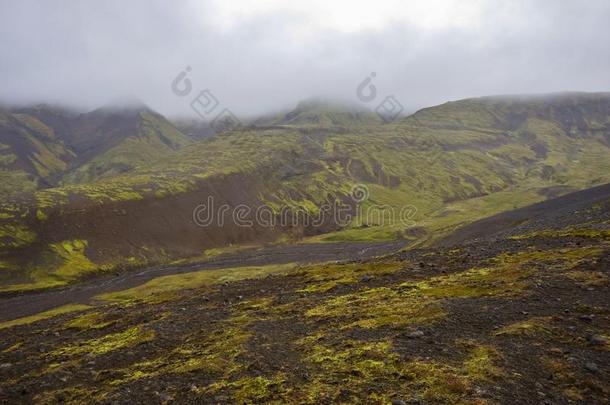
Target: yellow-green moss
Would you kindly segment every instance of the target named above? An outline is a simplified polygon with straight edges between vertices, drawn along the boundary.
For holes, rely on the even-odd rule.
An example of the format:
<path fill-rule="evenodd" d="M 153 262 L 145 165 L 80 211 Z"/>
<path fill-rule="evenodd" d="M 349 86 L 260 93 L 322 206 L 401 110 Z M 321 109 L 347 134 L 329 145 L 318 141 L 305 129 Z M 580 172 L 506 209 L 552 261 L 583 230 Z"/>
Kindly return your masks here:
<path fill-rule="evenodd" d="M 16 248 L 27 245 L 35 241 L 37 237 L 36 233 L 27 228 L 25 225 L 5 224 L 0 225 L 0 248 Z"/>
<path fill-rule="evenodd" d="M 381 385 L 391 386 L 405 372 L 400 366 L 399 356 L 391 352 L 391 344 L 387 341 L 377 342 L 345 341 L 341 348 L 337 348 L 320 345 L 315 345 L 311 347 L 304 347 L 306 354 L 304 361 L 309 365 L 312 372 L 313 379 L 302 387 L 307 403 L 336 402 L 351 402 L 365 399 L 366 392 L 369 387 Z"/>
<path fill-rule="evenodd" d="M 212 259 L 226 254 L 230 254 L 246 250 L 261 248 L 261 245 L 253 244 L 241 244 L 239 245 L 233 245 L 216 248 L 205 249 L 203 254 L 190 257 L 186 258 L 182 258 L 171 262 L 173 264 L 179 265 L 193 263 L 197 263 L 206 260 Z"/>
<path fill-rule="evenodd" d="M 17 156 L 13 154 L 1 154 L 0 157 L 0 166 L 8 166 L 15 162 L 17 160 Z"/>
<path fill-rule="evenodd" d="M 53 356 L 72 356 L 81 354 L 100 355 L 113 351 L 135 346 L 153 340 L 155 334 L 152 330 L 147 330 L 141 326 L 135 326 L 118 333 L 109 334 L 102 337 L 59 348 L 51 353 Z"/>
<path fill-rule="evenodd" d="M 575 237 L 595 239 L 610 239 L 610 230 L 606 230 L 582 228 L 572 228 L 574 229 L 549 230 L 539 231 L 520 235 L 512 236 L 511 239 L 521 240 L 519 239 L 542 238 L 554 238 Z"/>
<path fill-rule="evenodd" d="M 600 255 L 604 250 L 600 247 L 595 246 L 591 247 L 567 248 L 557 249 L 537 250 L 525 251 L 512 254 L 502 254 L 493 259 L 493 263 L 499 266 L 507 266 L 514 265 L 521 266 L 528 265 L 533 262 L 539 262 L 544 263 L 548 270 L 569 270 L 588 258 L 592 258 Z"/>
<path fill-rule="evenodd" d="M 48 289 L 63 286 L 68 282 L 54 278 L 45 273 L 44 270 L 39 268 L 34 272 L 39 273 L 35 275 L 36 281 L 34 282 L 15 284 L 11 284 L 4 287 L 0 287 L 0 292 L 23 292 L 37 290 Z"/>
<path fill-rule="evenodd" d="M 14 326 L 30 324 L 35 322 L 53 317 L 71 312 L 82 311 L 91 308 L 91 306 L 79 304 L 71 304 L 63 306 L 57 308 L 34 315 L 0 323 L 0 329 L 8 328 Z"/>
<path fill-rule="evenodd" d="M 516 322 L 501 328 L 493 333 L 498 336 L 503 335 L 510 335 L 533 336 L 541 334 L 545 334 L 547 335 L 551 334 L 553 330 L 551 326 L 551 317 L 533 317 L 526 320 Z"/>
<path fill-rule="evenodd" d="M 401 284 L 400 288 L 413 288 L 413 293 L 417 292 L 427 297 L 440 298 L 470 298 L 486 296 L 502 296 L 519 294 L 527 285 L 526 279 L 532 273 L 511 265 L 502 267 L 473 269 L 449 275 L 436 277 L 417 283 L 405 283 Z"/>
<path fill-rule="evenodd" d="M 59 403 L 71 404 L 75 405 L 87 402 L 105 402 L 108 393 L 103 392 L 100 390 L 78 385 L 66 388 L 47 390 L 34 396 L 34 402 L 38 404 L 46 404 L 53 405 Z"/>
<path fill-rule="evenodd" d="M 44 211 L 39 209 L 37 210 L 36 211 L 36 218 L 40 221 L 46 221 L 48 218 Z"/>
<path fill-rule="evenodd" d="M 95 272 L 98 268 L 98 266 L 91 262 L 86 256 L 85 251 L 88 245 L 88 242 L 84 240 L 69 240 L 59 243 L 51 244 L 50 247 L 63 261 L 61 265 L 53 270 L 53 274 L 57 277 L 67 280 L 73 280 L 87 273 Z"/>
<path fill-rule="evenodd" d="M 503 371 L 498 367 L 496 365 L 501 357 L 496 349 L 490 346 L 482 345 L 475 345 L 470 352 L 463 365 L 466 374 L 471 378 L 481 381 L 489 380 L 503 376 Z"/>
<path fill-rule="evenodd" d="M 501 258 L 496 266 L 488 268 L 473 269 L 453 274 L 434 277 L 418 282 L 407 282 L 393 288 L 386 287 L 362 290 L 333 298 L 307 311 L 306 315 L 312 317 L 344 318 L 343 327 L 355 327 L 374 328 L 386 325 L 394 326 L 432 321 L 444 317 L 441 299 L 515 295 L 521 293 L 527 285 L 527 280 L 532 271 L 524 269 L 521 265 L 528 260 L 522 257 L 505 257 Z M 343 267 L 332 268 L 337 278 L 341 280 Z M 384 271 L 394 271 L 401 266 L 394 267 L 379 267 Z M 350 273 L 348 266 L 347 279 L 352 280 L 356 277 Z"/>
<path fill-rule="evenodd" d="M 487 346 L 472 346 L 462 364 L 442 363 L 423 359 L 404 360 L 394 351 L 390 340 L 368 342 L 349 340 L 333 346 L 312 342 L 298 342 L 306 354 L 304 359 L 313 377 L 309 382 L 300 387 L 296 392 L 307 403 L 335 402 L 348 403 L 360 402 L 379 403 L 389 403 L 393 399 L 403 397 L 406 391 L 410 396 L 426 402 L 451 404 L 462 403 L 471 403 L 477 399 L 472 394 L 472 384 L 486 382 L 504 374 L 496 364 L 500 356 L 494 348 Z"/>
<path fill-rule="evenodd" d="M 322 318 L 332 318 L 337 326 L 341 328 L 357 327 L 366 328 L 376 328 L 387 325 L 395 327 L 411 324 L 427 323 L 444 317 L 445 313 L 437 300 L 432 300 L 413 296 L 407 291 L 383 287 L 363 290 L 354 293 L 342 295 L 328 300 L 310 309 L 306 313 L 307 317 Z"/>
<path fill-rule="evenodd" d="M 336 286 L 342 284 L 351 284 L 360 281 L 363 276 L 377 276 L 395 272 L 405 266 L 405 263 L 387 260 L 380 260 L 363 263 L 358 263 L 340 264 L 336 263 L 315 265 L 308 266 L 300 273 L 306 277 L 307 287 L 298 291 L 303 292 L 325 292 L 330 290 Z"/>
<path fill-rule="evenodd" d="M 285 403 L 292 389 L 288 388 L 284 385 L 285 381 L 284 375 L 280 373 L 270 378 L 262 376 L 250 377 L 243 377 L 233 382 L 221 381 L 213 383 L 203 389 L 196 390 L 202 394 L 210 393 L 212 394 L 223 391 L 231 394 L 233 401 L 240 404 L 259 403 L 266 403 L 271 400 L 274 403 Z"/>
<path fill-rule="evenodd" d="M 252 335 L 246 327 L 250 320 L 245 316 L 231 318 L 223 323 L 222 327 L 207 335 L 203 341 L 193 344 L 188 344 L 175 350 L 175 354 L 184 360 L 178 362 L 174 362 L 165 372 L 184 373 L 202 370 L 209 372 L 222 373 L 224 378 L 227 378 L 239 371 L 243 366 L 239 363 L 238 359 L 245 350 L 244 345 Z"/>
<path fill-rule="evenodd" d="M 543 262 L 562 269 L 573 267 L 583 259 L 601 253 L 600 248 L 579 248 L 544 251 L 529 251 L 512 254 L 503 254 L 493 259 L 490 267 L 466 270 L 462 272 L 434 277 L 418 282 L 407 282 L 392 288 L 385 287 L 361 290 L 332 298 L 306 311 L 308 317 L 331 318 L 342 328 L 354 327 L 375 328 L 386 325 L 396 326 L 429 322 L 445 316 L 442 306 L 442 299 L 461 298 L 512 296 L 522 294 L 531 281 L 531 276 L 538 271 L 534 263 Z M 312 271 L 310 277 L 316 280 L 328 280 L 332 283 L 338 280 L 354 281 L 359 273 L 354 269 L 359 269 L 359 265 L 332 265 L 318 267 L 311 270 L 304 270 L 305 275 Z M 323 291 L 330 283 L 324 281 L 308 286 L 310 290 Z M 394 271 L 401 266 L 384 264 L 378 267 L 383 272 Z M 363 266 L 368 272 L 376 270 Z M 328 275 L 321 270 L 332 270 Z"/>
<path fill-rule="evenodd" d="M 602 272 L 596 271 L 572 271 L 565 273 L 565 276 L 579 284 L 585 286 L 603 286 L 608 284 L 608 276 Z"/>
<path fill-rule="evenodd" d="M 200 271 L 159 277 L 149 281 L 143 285 L 122 291 L 104 294 L 96 297 L 98 299 L 108 301 L 128 302 L 134 300 L 144 300 L 152 302 L 159 302 L 171 299 L 175 297 L 175 293 L 179 291 L 207 287 L 229 282 L 250 279 L 261 278 L 271 274 L 279 274 L 287 272 L 294 268 L 295 264 L 284 264 L 282 265 L 253 266 Z"/>
<path fill-rule="evenodd" d="M 2 351 L 1 353 L 10 353 L 18 349 L 23 346 L 23 342 L 18 342 L 3 350 Z"/>
<path fill-rule="evenodd" d="M 120 385 L 130 381 L 166 374 L 180 374 L 196 372 L 210 373 L 218 376 L 218 383 L 201 388 L 201 392 L 211 393 L 236 388 L 231 382 L 233 377 L 243 370 L 246 365 L 241 363 L 241 359 L 247 351 L 245 345 L 253 335 L 247 328 L 256 318 L 258 311 L 268 308 L 271 301 L 267 298 L 241 302 L 232 312 L 231 316 L 221 322 L 212 324 L 209 332 L 202 336 L 196 332 L 184 338 L 185 343 L 177 347 L 166 355 L 134 364 L 125 369 L 119 370 L 123 377 L 113 380 L 110 385 Z"/>
<path fill-rule="evenodd" d="M 76 317 L 70 321 L 65 324 L 65 328 L 70 328 L 87 330 L 88 329 L 102 329 L 115 323 L 117 321 L 109 321 L 105 320 L 105 316 L 99 312 L 93 312 Z"/>
<path fill-rule="evenodd" d="M 35 196 L 38 208 L 41 209 L 50 208 L 68 203 L 68 197 L 69 193 L 65 190 L 54 188 L 56 189 L 47 189 L 36 192 Z"/>

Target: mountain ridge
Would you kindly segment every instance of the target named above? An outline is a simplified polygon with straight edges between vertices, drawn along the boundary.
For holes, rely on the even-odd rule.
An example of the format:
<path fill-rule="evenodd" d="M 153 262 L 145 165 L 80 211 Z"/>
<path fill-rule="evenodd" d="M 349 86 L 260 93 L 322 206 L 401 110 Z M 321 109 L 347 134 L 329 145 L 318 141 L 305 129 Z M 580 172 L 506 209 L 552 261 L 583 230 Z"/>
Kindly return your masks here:
<path fill-rule="evenodd" d="M 133 106 L 127 109 L 107 106 L 83 113 L 54 106 L 41 104 L 33 106 L 6 109 L 3 113 L 2 129 L 6 143 L 13 144 L 12 153 L 20 163 L 21 176 L 29 179 L 32 188 L 44 188 L 66 182 L 75 182 L 90 181 L 130 169 L 136 165 L 157 158 L 166 153 L 171 153 L 190 143 L 191 139 L 182 134 L 172 123 L 145 105 Z M 29 151 L 36 148 L 46 156 L 46 161 L 42 162 L 30 156 Z M 27 147 L 22 144 L 29 139 L 38 146 Z M 51 142 L 45 149 L 40 142 Z"/>
<path fill-rule="evenodd" d="M 202 250 L 234 244 L 282 241 L 403 240 L 411 246 L 424 244 L 484 216 L 543 200 L 549 187 L 564 191 L 584 188 L 610 181 L 609 143 L 610 100 L 596 95 L 592 103 L 586 95 L 558 107 L 538 102 L 502 103 L 468 100 L 434 108 L 388 124 L 357 125 L 358 119 L 339 127 L 322 120 L 271 127 L 246 127 L 186 145 L 174 152 L 104 176 L 23 194 L 18 200 L 3 200 L 0 209 L 0 257 L 11 270 L 4 273 L 6 288 L 38 288 L 75 281 L 81 274 L 72 267 L 77 260 L 87 260 L 87 272 L 103 271 L 124 264 L 141 265 L 201 254 Z M 254 227 L 246 232 L 230 225 L 202 228 L 193 223 L 193 210 L 212 196 L 218 204 L 235 207 L 243 203 L 254 209 L 265 205 L 277 217 L 283 208 L 302 211 L 313 217 L 325 203 L 344 202 L 354 213 L 357 208 L 350 191 L 358 184 L 367 187 L 369 196 L 362 207 L 416 207 L 413 227 L 358 215 L 346 227 L 328 221 L 318 228 L 298 224 L 292 227 Z"/>

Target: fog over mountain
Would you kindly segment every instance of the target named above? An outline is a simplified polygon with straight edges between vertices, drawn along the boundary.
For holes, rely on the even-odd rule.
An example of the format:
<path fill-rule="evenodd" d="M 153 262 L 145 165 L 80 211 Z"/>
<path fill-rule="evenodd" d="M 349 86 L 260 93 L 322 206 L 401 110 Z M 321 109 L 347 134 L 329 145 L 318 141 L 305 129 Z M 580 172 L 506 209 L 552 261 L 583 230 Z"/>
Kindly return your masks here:
<path fill-rule="evenodd" d="M 54 0 L 42 2 L 2 0 L 0 16 L 0 76 L 2 80 L 0 100 L 5 103 L 55 102 L 91 109 L 122 97 L 136 97 L 164 115 L 193 115 L 189 103 L 198 92 L 208 88 L 221 105 L 239 115 L 254 115 L 295 106 L 296 101 L 316 95 L 356 102 L 356 87 L 373 72 L 379 99 L 392 94 L 409 110 L 463 97 L 494 94 L 552 92 L 571 90 L 594 91 L 610 90 L 610 48 L 606 45 L 610 34 L 610 2 L 603 0 L 581 1 L 520 1 L 504 2 L 485 0 L 465 4 L 456 0 L 363 2 L 359 1 L 291 1 L 269 0 L 253 3 L 246 1 L 109 1 L 90 3 Z M 171 92 L 170 82 L 188 66 L 193 90 L 189 97 L 179 97 Z"/>

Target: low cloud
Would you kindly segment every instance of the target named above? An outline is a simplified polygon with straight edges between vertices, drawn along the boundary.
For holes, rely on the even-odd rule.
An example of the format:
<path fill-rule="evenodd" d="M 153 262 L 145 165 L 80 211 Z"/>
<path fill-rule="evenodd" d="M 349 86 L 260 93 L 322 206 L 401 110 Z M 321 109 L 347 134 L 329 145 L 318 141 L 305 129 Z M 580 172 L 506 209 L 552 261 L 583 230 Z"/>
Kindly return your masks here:
<path fill-rule="evenodd" d="M 610 47 L 606 46 L 610 33 L 610 3 L 606 1 L 481 1 L 468 4 L 451 0 L 424 1 L 350 2 L 295 1 L 227 2 L 108 1 L 100 2 L 58 1 L 27 1 L 3 2 L 0 18 L 0 80 L 0 100 L 10 103 L 57 102 L 89 109 L 126 97 L 136 97 L 161 112 L 171 116 L 192 114 L 188 97 L 181 98 L 171 93 L 170 82 L 188 66 L 194 91 L 209 89 L 224 106 L 241 115 L 253 115 L 290 107 L 303 97 L 322 96 L 356 101 L 356 87 L 374 71 L 376 87 L 382 95 L 395 95 L 408 110 L 453 99 L 492 94 L 553 92 L 571 90 L 610 91 Z"/>

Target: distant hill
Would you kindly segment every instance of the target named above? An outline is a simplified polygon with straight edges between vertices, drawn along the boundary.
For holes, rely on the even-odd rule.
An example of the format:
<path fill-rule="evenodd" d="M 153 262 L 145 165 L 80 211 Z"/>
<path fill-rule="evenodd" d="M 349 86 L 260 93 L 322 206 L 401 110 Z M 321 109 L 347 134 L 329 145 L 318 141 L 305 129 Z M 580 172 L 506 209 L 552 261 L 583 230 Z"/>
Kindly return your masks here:
<path fill-rule="evenodd" d="M 367 125 L 380 124 L 381 120 L 376 114 L 360 106 L 354 104 L 348 105 L 336 101 L 319 98 L 313 98 L 302 101 L 292 110 L 288 112 L 280 113 L 254 121 L 254 126 L 271 126 L 275 125 L 280 126 L 310 126 L 319 128 L 338 127 L 351 127 L 359 125 Z"/>
<path fill-rule="evenodd" d="M 38 188 L 44 188 L 62 183 L 93 181 L 129 170 L 138 165 L 174 152 L 191 142 L 190 138 L 183 134 L 161 115 L 142 105 L 122 108 L 106 107 L 85 114 L 47 105 L 38 105 L 0 111 L 0 141 L 4 157 L 0 162 L 6 193 L 13 194 Z"/>
<path fill-rule="evenodd" d="M 596 134 L 601 134 L 610 146 L 610 138 L 607 138 L 609 125 L 608 118 L 608 112 L 610 108 L 610 93 L 558 93 L 546 95 L 494 96 L 468 99 L 445 103 L 438 106 L 422 109 L 405 120 L 428 127 L 443 129 L 485 129 L 491 128 L 507 131 L 524 131 L 540 122 L 552 123 L 557 126 L 560 131 L 569 136 L 580 136 Z"/>
<path fill-rule="evenodd" d="M 208 122 L 203 121 L 200 119 L 173 119 L 172 122 L 175 127 L 181 132 L 185 135 L 192 139 L 196 141 L 203 140 L 209 138 L 215 134 L 215 132 Z"/>
<path fill-rule="evenodd" d="M 0 112 L 0 191 L 3 197 L 34 190 L 40 187 L 47 187 L 55 183 L 75 160 L 76 155 L 64 142 L 60 135 L 56 133 L 52 126 L 46 124 L 35 116 L 22 112 L 10 112 L 5 110 Z M 49 110 L 49 117 L 52 122 L 58 115 Z"/>
<path fill-rule="evenodd" d="M 95 180 L 126 171 L 139 165 L 172 153 L 189 144 L 192 140 L 184 135 L 170 122 L 161 115 L 144 106 L 138 108 L 118 110 L 107 108 L 100 109 L 78 116 L 71 124 L 71 131 L 66 134 L 66 143 L 74 150 L 78 157 L 79 167 L 66 177 L 66 182 L 83 182 Z"/>

